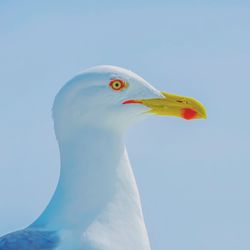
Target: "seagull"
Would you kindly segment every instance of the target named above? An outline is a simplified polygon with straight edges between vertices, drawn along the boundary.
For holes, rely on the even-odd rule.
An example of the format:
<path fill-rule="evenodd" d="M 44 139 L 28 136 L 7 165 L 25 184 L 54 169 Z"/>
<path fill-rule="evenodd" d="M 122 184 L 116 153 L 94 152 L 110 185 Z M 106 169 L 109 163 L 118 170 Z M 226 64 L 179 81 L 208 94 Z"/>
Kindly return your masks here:
<path fill-rule="evenodd" d="M 150 245 L 144 221 L 139 194 L 124 142 L 124 135 L 128 127 L 147 115 L 152 114 L 167 116 L 173 116 L 189 120 L 206 118 L 206 112 L 204 106 L 199 102 L 192 98 L 158 91 L 142 78 L 131 71 L 118 67 L 104 65 L 88 69 L 77 75 L 67 82 L 56 95 L 53 107 L 54 128 L 59 147 L 61 167 L 60 176 L 56 190 L 45 211 L 27 228 L 4 235 L 0 239 L 0 250 L 150 250 Z"/>

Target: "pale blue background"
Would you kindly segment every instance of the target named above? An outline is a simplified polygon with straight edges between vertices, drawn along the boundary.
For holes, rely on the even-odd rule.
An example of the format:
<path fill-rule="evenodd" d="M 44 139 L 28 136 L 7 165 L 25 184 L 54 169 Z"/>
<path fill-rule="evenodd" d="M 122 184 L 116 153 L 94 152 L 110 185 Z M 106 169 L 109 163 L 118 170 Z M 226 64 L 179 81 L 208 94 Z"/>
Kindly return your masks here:
<path fill-rule="evenodd" d="M 0 234 L 24 227 L 33 221 L 45 207 L 55 188 L 59 171 L 59 156 L 52 125 L 51 108 L 54 96 L 65 81 L 84 68 L 100 64 L 113 64 L 131 69 L 142 76 L 158 89 L 195 97 L 204 103 L 207 108 L 208 116 L 207 121 L 193 121 L 189 122 L 179 119 L 163 117 L 152 117 L 130 129 L 127 140 L 128 149 L 140 189 L 145 217 L 153 250 L 250 250 L 250 66 L 250 1 L 244 1 L 131 1 L 14 1 L 0 0 L 0 153 Z"/>

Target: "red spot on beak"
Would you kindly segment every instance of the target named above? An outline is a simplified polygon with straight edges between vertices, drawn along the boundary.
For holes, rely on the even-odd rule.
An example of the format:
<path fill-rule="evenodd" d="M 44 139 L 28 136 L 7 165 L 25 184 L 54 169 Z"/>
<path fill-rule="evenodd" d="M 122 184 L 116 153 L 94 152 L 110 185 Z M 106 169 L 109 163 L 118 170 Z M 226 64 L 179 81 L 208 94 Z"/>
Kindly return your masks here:
<path fill-rule="evenodd" d="M 181 115 L 184 119 L 189 120 L 194 119 L 196 117 L 197 113 L 196 111 L 190 108 L 184 108 L 183 110 L 182 108 L 182 113 Z"/>
<path fill-rule="evenodd" d="M 126 100 L 128 101 L 124 101 L 123 104 L 134 104 L 139 103 L 137 104 L 142 104 L 142 101 L 136 100 Z"/>

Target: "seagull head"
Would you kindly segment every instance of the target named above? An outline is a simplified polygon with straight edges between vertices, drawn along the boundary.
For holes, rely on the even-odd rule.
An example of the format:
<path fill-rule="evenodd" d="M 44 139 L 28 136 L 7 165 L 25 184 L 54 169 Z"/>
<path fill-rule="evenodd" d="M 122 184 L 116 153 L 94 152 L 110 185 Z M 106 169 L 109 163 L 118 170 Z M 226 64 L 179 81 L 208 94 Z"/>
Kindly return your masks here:
<path fill-rule="evenodd" d="M 119 67 L 109 66 L 99 66 L 89 69 L 76 76 L 65 84 L 63 88 L 60 90 L 55 99 L 53 109 L 53 113 L 56 135 L 62 134 L 66 135 L 72 133 L 73 130 L 77 130 L 83 127 L 104 127 L 123 130 L 137 120 L 149 114 L 153 114 L 165 116 L 174 116 L 188 120 L 206 118 L 206 112 L 204 106 L 194 98 L 171 94 L 166 92 L 160 92 L 138 75 L 128 70 Z"/>

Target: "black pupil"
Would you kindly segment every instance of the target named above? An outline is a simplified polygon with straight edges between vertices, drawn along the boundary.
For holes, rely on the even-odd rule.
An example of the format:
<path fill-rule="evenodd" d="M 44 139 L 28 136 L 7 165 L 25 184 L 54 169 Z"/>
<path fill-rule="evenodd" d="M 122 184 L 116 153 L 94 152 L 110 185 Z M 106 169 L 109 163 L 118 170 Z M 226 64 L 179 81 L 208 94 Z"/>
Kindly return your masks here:
<path fill-rule="evenodd" d="M 120 85 L 119 81 L 118 83 L 117 81 L 115 84 L 115 88 L 116 86 L 118 88 Z"/>

